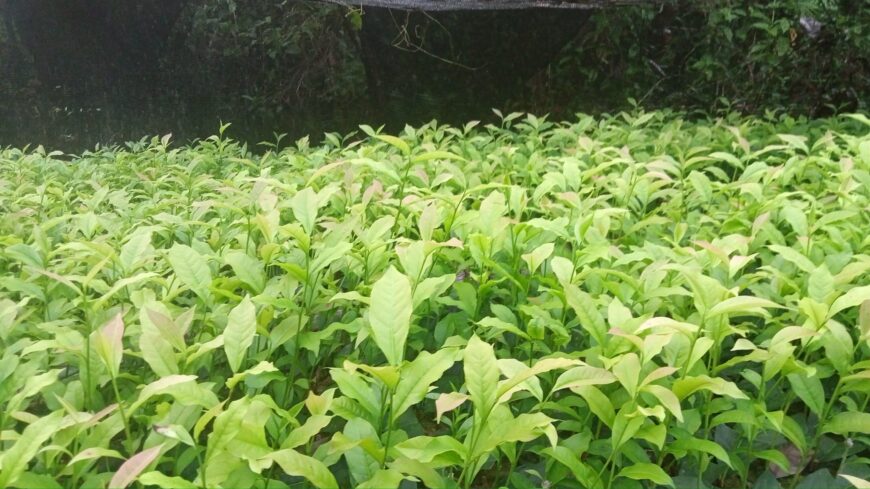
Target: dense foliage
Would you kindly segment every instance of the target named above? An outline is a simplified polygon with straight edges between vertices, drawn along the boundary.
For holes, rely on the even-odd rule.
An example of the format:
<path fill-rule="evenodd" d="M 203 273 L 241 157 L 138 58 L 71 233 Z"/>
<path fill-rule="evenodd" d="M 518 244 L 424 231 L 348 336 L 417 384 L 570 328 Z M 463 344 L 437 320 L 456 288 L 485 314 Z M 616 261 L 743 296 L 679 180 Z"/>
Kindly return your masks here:
<path fill-rule="evenodd" d="M 639 488 L 656 486 L 789 488 L 868 487 L 870 463 L 870 120 L 861 115 L 818 121 L 729 117 L 697 122 L 655 112 L 577 118 L 567 124 L 511 113 L 495 125 L 444 126 L 432 123 L 391 136 L 366 128 L 352 136 L 328 135 L 322 147 L 300 140 L 294 147 L 257 154 L 221 134 L 187 147 L 171 147 L 166 137 L 69 157 L 37 148 L 0 150 L 0 487 L 259 487 L 462 487 Z"/>
<path fill-rule="evenodd" d="M 624 109 L 631 97 L 647 108 L 675 107 L 706 112 L 721 109 L 759 114 L 784 107 L 793 113 L 826 116 L 837 112 L 866 110 L 870 99 L 870 0 L 779 0 L 775 1 L 671 0 L 593 11 L 408 12 L 375 8 L 349 8 L 317 1 L 141 0 L 134 11 L 114 0 L 12 0 L 0 3 L 0 95 L 8 105 L 0 115 L 0 137 L 6 144 L 39 141 L 80 151 L 96 143 L 138 139 L 142 134 L 171 132 L 184 140 L 213 133 L 219 120 L 235 122 L 238 136 L 255 142 L 277 131 L 298 135 L 354 127 L 362 120 L 390 124 L 393 130 L 433 119 L 460 124 L 495 107 L 568 117 L 575 111 L 596 112 Z"/>
<path fill-rule="evenodd" d="M 590 108 L 596 106 L 606 111 L 629 96 L 640 100 L 647 106 L 701 108 L 722 107 L 743 112 L 759 112 L 777 106 L 801 114 L 828 114 L 844 110 L 865 110 L 870 99 L 870 0 L 789 0 L 785 1 L 666 1 L 655 5 L 621 10 L 616 14 L 606 11 L 597 12 L 559 60 L 552 65 L 547 77 L 549 102 L 539 102 L 545 105 Z"/>

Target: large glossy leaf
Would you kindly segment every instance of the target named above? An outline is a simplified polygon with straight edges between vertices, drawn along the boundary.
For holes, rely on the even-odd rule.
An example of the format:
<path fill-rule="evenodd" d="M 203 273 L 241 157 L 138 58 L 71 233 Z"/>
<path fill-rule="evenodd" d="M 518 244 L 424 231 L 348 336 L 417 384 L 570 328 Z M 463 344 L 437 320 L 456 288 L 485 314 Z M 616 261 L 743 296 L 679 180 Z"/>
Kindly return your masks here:
<path fill-rule="evenodd" d="M 435 437 L 425 436 L 419 436 L 401 442 L 396 445 L 396 450 L 404 456 L 430 465 L 437 468 L 446 466 L 459 464 L 464 461 L 467 455 L 465 446 L 457 440 L 449 436 L 439 436 Z"/>
<path fill-rule="evenodd" d="M 581 325 L 592 338 L 600 345 L 604 345 L 607 326 L 601 313 L 590 295 L 580 290 L 577 286 L 570 284 L 563 284 L 564 288 L 565 297 L 569 305 L 576 313 Z"/>
<path fill-rule="evenodd" d="M 845 412 L 834 415 L 824 426 L 824 431 L 844 435 L 851 433 L 870 434 L 870 413 L 860 412 Z"/>
<path fill-rule="evenodd" d="M 472 336 L 464 350 L 463 359 L 463 366 L 465 378 L 465 384 L 477 415 L 481 419 L 485 418 L 495 405 L 498 399 L 498 382 L 500 374 L 492 346 L 482 341 L 476 336 Z"/>
<path fill-rule="evenodd" d="M 293 476 L 303 477 L 313 485 L 319 489 L 330 489 L 339 488 L 338 484 L 326 465 L 321 461 L 311 457 L 303 455 L 291 449 L 284 449 L 272 453 L 264 457 L 268 460 L 274 461 L 287 474 Z"/>
<path fill-rule="evenodd" d="M 249 287 L 251 291 L 257 294 L 261 293 L 265 287 L 266 281 L 266 276 L 263 269 L 263 266 L 260 261 L 240 251 L 228 253 L 225 257 L 225 261 L 232 267 L 234 274 Z"/>
<path fill-rule="evenodd" d="M 163 377 L 179 373 L 178 362 L 173 341 L 184 350 L 184 340 L 183 335 L 169 316 L 169 312 L 163 304 L 154 302 L 146 304 L 140 311 L 139 316 L 141 328 L 141 334 L 139 338 L 139 349 L 145 361 L 158 376 Z"/>
<path fill-rule="evenodd" d="M 582 362 L 566 358 L 550 358 L 537 361 L 533 366 L 521 370 L 500 383 L 497 395 L 501 401 L 507 400 L 503 396 L 515 387 L 531 378 L 546 372 L 559 369 L 563 369 L 577 365 Z"/>
<path fill-rule="evenodd" d="M 233 372 L 237 372 L 242 364 L 247 350 L 253 342 L 256 331 L 256 319 L 255 306 L 246 296 L 240 303 L 231 310 L 227 318 L 227 324 L 223 333 L 224 339 L 224 349 L 230 366 Z"/>
<path fill-rule="evenodd" d="M 168 258 L 176 277 L 179 280 L 202 299 L 206 301 L 210 299 L 210 294 L 209 287 L 212 281 L 212 274 L 205 257 L 189 246 L 179 244 L 175 243 L 168 253 Z"/>
<path fill-rule="evenodd" d="M 153 253 L 153 247 L 151 246 L 152 234 L 151 230 L 145 229 L 146 230 L 138 231 L 131 235 L 128 241 L 121 247 L 119 259 L 124 270 L 129 273 L 134 271 L 137 264 L 145 258 L 149 253 Z"/>
<path fill-rule="evenodd" d="M 553 387 L 553 391 L 569 388 L 574 388 L 591 385 L 600 385 L 609 384 L 617 381 L 616 377 L 610 372 L 604 369 L 588 366 L 577 366 L 563 372 L 557 379 Z"/>
<path fill-rule="evenodd" d="M 821 417 L 826 401 L 824 389 L 820 380 L 814 376 L 808 376 L 804 374 L 789 374 L 787 378 L 794 392 L 814 414 Z"/>
<path fill-rule="evenodd" d="M 405 345 L 409 331 L 412 308 L 412 299 L 411 284 L 407 277 L 391 266 L 384 275 L 373 285 L 369 313 L 369 321 L 371 325 L 373 339 L 391 365 L 399 365 L 404 357 Z"/>
<path fill-rule="evenodd" d="M 658 485 L 675 487 L 672 479 L 660 466 L 650 463 L 636 463 L 622 469 L 616 476 L 625 477 L 637 480 L 648 480 Z"/>
<path fill-rule="evenodd" d="M 725 300 L 713 306 L 708 312 L 708 317 L 713 317 L 723 314 L 757 314 L 765 308 L 777 308 L 781 306 L 769 300 L 761 298 L 749 296 L 737 296 Z"/>
<path fill-rule="evenodd" d="M 853 288 L 838 298 L 832 303 L 828 313 L 830 317 L 846 309 L 858 306 L 870 299 L 870 285 L 859 287 Z"/>
<path fill-rule="evenodd" d="M 715 378 L 704 375 L 698 376 L 688 376 L 674 382 L 672 389 L 678 398 L 684 399 L 693 393 L 699 390 L 707 390 L 719 395 L 724 395 L 736 399 L 748 399 L 748 396 L 739 389 L 736 384 L 721 378 Z"/>
<path fill-rule="evenodd" d="M 423 400 L 429 391 L 432 384 L 436 381 L 454 364 L 456 353 L 453 349 L 443 349 L 432 354 L 425 352 L 421 352 L 414 361 L 407 364 L 401 369 L 400 378 L 393 395 L 392 417 L 394 421 L 410 408 Z"/>
<path fill-rule="evenodd" d="M 293 212 L 296 219 L 302 226 L 306 233 L 310 235 L 314 231 L 314 227 L 318 216 L 318 210 L 320 206 L 320 202 L 316 193 L 309 187 L 305 187 L 296 193 L 290 201 Z"/>
<path fill-rule="evenodd" d="M 679 438 L 672 443 L 668 444 L 668 450 L 674 452 L 700 452 L 708 454 L 718 459 L 730 467 L 732 467 L 731 460 L 728 454 L 722 446 L 715 442 L 710 440 L 694 438 Z"/>

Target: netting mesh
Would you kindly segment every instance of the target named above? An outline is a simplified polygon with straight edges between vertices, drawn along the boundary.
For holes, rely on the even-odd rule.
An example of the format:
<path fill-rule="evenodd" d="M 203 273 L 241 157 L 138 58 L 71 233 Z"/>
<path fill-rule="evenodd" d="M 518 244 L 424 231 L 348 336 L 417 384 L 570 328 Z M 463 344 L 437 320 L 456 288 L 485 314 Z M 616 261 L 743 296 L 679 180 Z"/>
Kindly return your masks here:
<path fill-rule="evenodd" d="M 499 10 L 541 8 L 595 9 L 624 5 L 635 5 L 655 2 L 648 0 L 323 0 L 328 2 L 351 6 L 378 7 L 408 10 L 438 11 L 459 10 Z"/>

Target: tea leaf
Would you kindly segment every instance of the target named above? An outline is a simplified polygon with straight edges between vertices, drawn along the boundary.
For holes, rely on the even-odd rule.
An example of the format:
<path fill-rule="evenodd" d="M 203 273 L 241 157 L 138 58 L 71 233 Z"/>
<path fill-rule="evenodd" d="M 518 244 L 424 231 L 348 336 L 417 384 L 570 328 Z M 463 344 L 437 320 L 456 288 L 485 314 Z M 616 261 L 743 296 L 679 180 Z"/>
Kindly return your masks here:
<path fill-rule="evenodd" d="M 850 433 L 870 434 L 870 413 L 858 412 L 845 412 L 834 415 L 824 426 L 824 432 L 846 435 Z"/>
<path fill-rule="evenodd" d="M 649 480 L 659 485 L 667 485 L 675 488 L 672 478 L 657 465 L 649 463 L 638 463 L 624 468 L 616 475 L 619 477 L 625 477 L 637 480 Z"/>
<path fill-rule="evenodd" d="M 452 393 L 443 393 L 435 400 L 436 410 L 436 423 L 440 423 L 441 416 L 445 413 L 453 410 L 462 405 L 469 397 L 468 395 L 454 392 Z"/>
<path fill-rule="evenodd" d="M 208 301 L 210 297 L 209 286 L 212 281 L 212 276 L 205 257 L 201 255 L 193 249 L 188 246 L 175 243 L 168 253 L 168 258 L 177 278 L 203 300 Z"/>
<path fill-rule="evenodd" d="M 273 461 L 278 464 L 285 473 L 292 476 L 303 477 L 313 485 L 319 489 L 332 489 L 340 487 L 327 467 L 323 462 L 314 458 L 303 455 L 291 449 L 286 449 L 277 451 L 271 453 L 264 459 Z"/>
<path fill-rule="evenodd" d="M 313 233 L 318 214 L 320 203 L 317 194 L 309 187 L 305 187 L 296 193 L 293 197 L 290 202 L 293 213 L 296 219 L 302 226 L 304 230 L 309 236 Z"/>
<path fill-rule="evenodd" d="M 718 395 L 725 395 L 735 399 L 749 399 L 734 383 L 720 378 L 712 378 L 708 376 L 702 375 L 700 376 L 691 376 L 685 377 L 674 382 L 672 390 L 679 399 L 684 399 L 693 393 L 699 390 L 708 390 Z"/>
<path fill-rule="evenodd" d="M 60 426 L 63 416 L 62 411 L 55 411 L 50 414 L 40 418 L 28 425 L 14 443 L 0 455 L 0 487 L 12 487 L 27 468 L 29 463 L 37 454 L 41 445 L 52 437 Z"/>
<path fill-rule="evenodd" d="M 224 339 L 224 349 L 231 369 L 234 373 L 238 371 L 244 359 L 247 350 L 253 342 L 256 331 L 256 322 L 255 307 L 248 297 L 245 297 L 238 305 L 231 310 L 227 318 L 227 325 L 223 333 Z"/>
<path fill-rule="evenodd" d="M 409 155 L 411 151 L 410 146 L 406 142 L 399 138 L 394 136 L 378 134 L 378 135 L 373 136 L 377 139 L 387 143 L 395 147 L 400 150 L 403 155 Z"/>
<path fill-rule="evenodd" d="M 608 384 L 616 382 L 617 378 L 613 374 L 606 370 L 595 367 L 585 366 L 577 366 L 563 372 L 557 379 L 553 387 L 553 391 L 569 388 L 570 389 L 586 386 Z"/>
<path fill-rule="evenodd" d="M 769 300 L 748 296 L 739 296 L 727 299 L 713 306 L 708 312 L 708 317 L 714 317 L 721 314 L 744 313 L 757 313 L 764 308 L 776 308 L 783 307 Z"/>
<path fill-rule="evenodd" d="M 141 474 L 137 479 L 138 482 L 145 486 L 157 486 L 163 489 L 195 489 L 199 487 L 195 484 L 186 480 L 181 477 L 173 476 L 168 476 L 156 471 L 152 471 Z"/>
<path fill-rule="evenodd" d="M 870 299 L 870 285 L 857 287 L 851 289 L 834 301 L 828 313 L 828 317 L 832 317 L 838 313 L 849 308 L 858 306 Z"/>
<path fill-rule="evenodd" d="M 379 470 L 368 480 L 361 483 L 357 487 L 361 489 L 397 489 L 399 485 L 405 478 L 400 472 L 390 469 Z"/>
<path fill-rule="evenodd" d="M 266 281 L 266 277 L 262 266 L 258 260 L 242 252 L 231 252 L 225 256 L 225 260 L 232 268 L 237 277 L 251 288 L 252 292 L 258 294 L 262 292 L 265 287 Z"/>
<path fill-rule="evenodd" d="M 607 327 L 603 317 L 595 305 L 591 297 L 574 285 L 568 284 L 563 284 L 566 299 L 568 303 L 576 313 L 581 325 L 599 345 L 604 345 Z"/>
<path fill-rule="evenodd" d="M 438 380 L 454 363 L 455 352 L 451 349 L 442 349 L 433 354 L 426 352 L 421 352 L 414 361 L 407 364 L 402 368 L 400 379 L 393 395 L 392 420 L 396 420 L 408 409 L 422 401 L 430 389 L 432 383 Z"/>
<path fill-rule="evenodd" d="M 123 348 L 122 341 L 124 333 L 124 324 L 120 313 L 116 315 L 99 330 L 96 337 L 96 348 L 102 360 L 111 373 L 112 377 L 117 377 L 120 371 L 120 367 L 123 355 Z"/>
<path fill-rule="evenodd" d="M 709 440 L 694 438 L 681 438 L 668 445 L 669 451 L 676 452 L 681 452 L 686 451 L 690 452 L 695 451 L 706 453 L 716 458 L 733 468 L 730 458 L 727 453 L 720 445 L 713 441 Z"/>
<path fill-rule="evenodd" d="M 369 320 L 371 325 L 373 339 L 383 353 L 391 365 L 398 366 L 404 357 L 405 344 L 408 334 L 412 309 L 412 294 L 409 279 L 391 266 L 387 271 L 373 286 L 371 296 L 371 305 L 369 311 Z"/>
<path fill-rule="evenodd" d="M 474 405 L 476 415 L 485 419 L 498 400 L 498 382 L 500 375 L 495 356 L 492 346 L 482 341 L 476 335 L 471 337 L 464 351 L 463 360 L 463 366 L 466 386 L 471 400 Z"/>
<path fill-rule="evenodd" d="M 812 377 L 802 374 L 791 374 L 786 377 L 795 393 L 807 406 L 812 412 L 821 417 L 825 406 L 825 393 L 821 381 L 816 377 Z"/>
<path fill-rule="evenodd" d="M 158 457 L 163 446 L 161 444 L 138 453 L 123 463 L 113 476 L 108 485 L 109 489 L 124 489 L 132 483 L 137 480 L 138 476 Z"/>

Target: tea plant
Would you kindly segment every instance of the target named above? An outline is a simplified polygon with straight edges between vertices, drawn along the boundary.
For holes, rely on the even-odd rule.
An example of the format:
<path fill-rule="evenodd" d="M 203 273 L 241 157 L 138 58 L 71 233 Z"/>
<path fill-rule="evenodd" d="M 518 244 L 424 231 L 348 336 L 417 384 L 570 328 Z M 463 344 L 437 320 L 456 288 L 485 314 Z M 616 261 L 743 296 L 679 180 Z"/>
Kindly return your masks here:
<path fill-rule="evenodd" d="M 450 127 L 432 123 L 391 136 L 362 125 L 362 135 L 330 135 L 316 148 L 306 140 L 258 155 L 222 134 L 183 148 L 157 138 L 75 156 L 11 148 L 0 151 L 0 448 L 0 487 L 225 487 L 489 488 L 498 486 L 567 488 L 732 487 L 783 488 L 870 487 L 870 120 L 861 115 L 817 121 L 730 118 L 693 122 L 657 111 L 555 123 L 519 113 L 501 117 L 500 125 Z"/>

